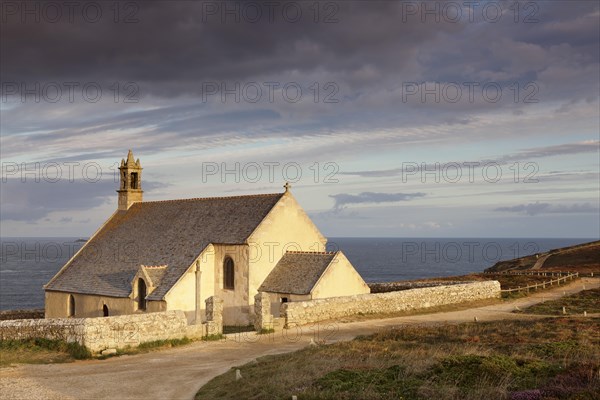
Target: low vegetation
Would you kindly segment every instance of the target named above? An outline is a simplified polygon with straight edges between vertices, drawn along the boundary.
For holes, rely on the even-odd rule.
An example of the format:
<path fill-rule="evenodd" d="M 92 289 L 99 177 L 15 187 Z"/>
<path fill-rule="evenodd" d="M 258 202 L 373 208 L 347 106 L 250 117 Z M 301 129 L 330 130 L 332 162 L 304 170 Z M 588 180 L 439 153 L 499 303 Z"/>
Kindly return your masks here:
<path fill-rule="evenodd" d="M 558 299 L 537 304 L 517 312 L 521 312 L 533 314 L 552 315 L 559 315 L 563 314 L 563 307 L 565 308 L 566 314 L 574 315 L 575 314 L 582 314 L 586 311 L 588 314 L 595 313 L 600 313 L 600 288 L 595 289 L 586 290 Z"/>
<path fill-rule="evenodd" d="M 51 340 L 40 338 L 25 340 L 4 340 L 0 341 L 0 366 L 4 367 L 12 364 L 23 363 L 31 363 L 35 364 L 40 363 L 57 363 L 70 362 L 75 360 L 91 358 L 92 356 L 89 350 L 85 347 L 77 343 L 69 343 L 58 340 Z"/>
<path fill-rule="evenodd" d="M 116 349 L 117 350 L 116 354 L 105 355 L 101 355 L 96 358 L 104 359 L 117 356 L 128 355 L 132 355 L 146 353 L 153 351 L 158 350 L 166 349 L 186 345 L 194 342 L 196 340 L 184 337 L 180 339 L 169 339 L 144 342 L 135 347 L 128 347 Z"/>
<path fill-rule="evenodd" d="M 493 266 L 487 269 L 486 272 L 496 272 L 513 270 L 516 271 L 526 271 L 533 268 L 540 257 L 550 255 L 543 263 L 539 271 L 543 272 L 560 271 L 565 271 L 578 272 L 582 274 L 600 274 L 600 241 L 596 241 L 562 248 L 554 249 L 544 253 L 540 253 L 518 258 L 498 262 Z"/>
<path fill-rule="evenodd" d="M 227 325 L 223 326 L 223 334 L 239 333 L 255 331 L 255 327 L 252 325 Z"/>
<path fill-rule="evenodd" d="M 176 347 L 189 344 L 193 342 L 193 340 L 189 338 L 185 337 L 180 339 L 173 339 L 159 340 L 147 342 L 140 343 L 140 345 L 136 348 L 140 353 L 146 350 L 150 350 L 162 348 L 167 348 Z"/>
<path fill-rule="evenodd" d="M 254 362 L 238 367 L 210 381 L 196 394 L 196 399 L 288 399 L 295 394 L 299 400 L 310 399 L 426 399 L 447 400 L 505 399 L 509 400 L 532 399 L 567 399 L 588 400 L 597 399 L 600 392 L 600 318 L 550 318 L 536 321 L 507 321 L 434 326 L 409 326 L 326 346 L 309 347 L 293 353 L 259 358 Z M 236 380 L 235 369 L 241 369 L 242 380 Z"/>
<path fill-rule="evenodd" d="M 206 335 L 202 337 L 202 340 L 205 341 L 218 341 L 223 339 L 226 337 L 222 334 L 212 334 L 210 335 Z"/>
<path fill-rule="evenodd" d="M 117 356 L 138 354 L 175 347 L 186 345 L 195 341 L 185 337 L 180 339 L 170 339 L 145 342 L 136 347 L 129 347 L 117 349 L 116 354 L 104 355 L 93 355 L 86 347 L 76 343 L 69 343 L 58 340 L 51 340 L 39 338 L 24 340 L 10 340 L 0 341 L 0 366 L 8 366 L 12 364 L 44 364 L 70 362 L 76 360 L 89 359 L 91 358 L 104 359 Z M 214 335 L 206 340 L 218 340 L 223 337 L 218 335 Z"/>

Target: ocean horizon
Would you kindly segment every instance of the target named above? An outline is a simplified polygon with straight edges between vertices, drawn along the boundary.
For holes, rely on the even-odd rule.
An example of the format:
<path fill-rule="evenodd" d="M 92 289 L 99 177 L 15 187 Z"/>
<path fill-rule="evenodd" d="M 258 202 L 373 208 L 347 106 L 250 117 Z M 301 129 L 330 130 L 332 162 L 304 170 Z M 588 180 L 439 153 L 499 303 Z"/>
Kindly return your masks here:
<path fill-rule="evenodd" d="M 500 261 L 524 256 L 557 248 L 598 240 L 597 238 L 449 238 L 333 237 L 328 240 L 327 251 L 342 250 L 366 282 L 386 282 L 441 277 L 480 272 Z M 84 243 L 80 237 L 0 237 L 0 310 L 44 308 L 44 296 L 43 287 Z M 289 247 L 288 250 L 311 250 Z"/>

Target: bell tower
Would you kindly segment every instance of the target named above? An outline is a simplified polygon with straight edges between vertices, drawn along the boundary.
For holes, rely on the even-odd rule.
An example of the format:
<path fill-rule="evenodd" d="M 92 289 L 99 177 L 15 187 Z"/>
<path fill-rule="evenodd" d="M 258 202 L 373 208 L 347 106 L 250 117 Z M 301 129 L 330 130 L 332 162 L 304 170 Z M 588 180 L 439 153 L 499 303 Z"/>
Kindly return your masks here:
<path fill-rule="evenodd" d="M 141 202 L 143 197 L 143 192 L 141 186 L 141 173 L 142 169 L 139 159 L 135 161 L 131 150 L 128 150 L 127 160 L 123 159 L 119 168 L 120 174 L 120 186 L 118 191 L 118 210 L 125 211 L 135 202 Z"/>

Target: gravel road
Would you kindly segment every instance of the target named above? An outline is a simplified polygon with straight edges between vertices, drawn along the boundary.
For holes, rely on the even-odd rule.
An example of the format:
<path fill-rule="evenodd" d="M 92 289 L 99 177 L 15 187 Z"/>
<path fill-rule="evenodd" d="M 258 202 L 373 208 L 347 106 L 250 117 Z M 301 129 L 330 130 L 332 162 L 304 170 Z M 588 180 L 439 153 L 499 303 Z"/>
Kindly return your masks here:
<path fill-rule="evenodd" d="M 192 399 L 199 388 L 214 377 L 227 371 L 232 367 L 244 364 L 262 356 L 290 352 L 307 346 L 318 332 L 313 328 L 302 328 L 300 332 L 257 336 L 253 333 L 227 335 L 227 339 L 217 342 L 198 342 L 181 347 L 137 355 L 116 357 L 105 360 L 78 361 L 73 363 L 38 365 L 34 364 L 0 368 L 0 399 L 112 399 L 117 400 L 136 399 Z M 329 343 L 351 339 L 358 335 L 373 333 L 381 329 L 410 324 L 449 323 L 473 321 L 476 316 L 479 321 L 538 318 L 534 316 L 510 313 L 516 307 L 524 307 L 580 291 L 585 284 L 586 289 L 600 287 L 600 279 L 585 278 L 566 285 L 521 299 L 487 306 L 457 311 L 334 324 L 335 330 L 319 329 L 317 339 Z"/>

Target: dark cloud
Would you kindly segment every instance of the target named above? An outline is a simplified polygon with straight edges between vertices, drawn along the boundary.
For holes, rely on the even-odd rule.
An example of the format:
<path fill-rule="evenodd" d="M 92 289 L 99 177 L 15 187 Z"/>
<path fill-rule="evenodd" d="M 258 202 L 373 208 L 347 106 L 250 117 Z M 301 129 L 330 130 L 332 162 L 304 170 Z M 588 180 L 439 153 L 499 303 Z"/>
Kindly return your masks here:
<path fill-rule="evenodd" d="M 36 22 L 29 18 L 22 24 L 19 15 L 7 15 L 2 27 L 2 80 L 9 82 L 99 82 L 109 86 L 116 81 L 138 83 L 143 93 L 167 97 L 201 93 L 203 83 L 215 81 L 242 82 L 273 80 L 293 81 L 315 77 L 333 80 L 348 90 L 345 95 L 356 96 L 365 91 L 393 88 L 405 80 L 460 82 L 490 78 L 499 82 L 531 79 L 568 53 L 579 56 L 577 65 L 597 65 L 598 20 L 592 16 L 599 7 L 593 2 L 578 2 L 577 6 L 564 2 L 538 2 L 537 23 L 525 24 L 523 20 L 529 12 L 521 9 L 518 23 L 514 23 L 509 12 L 498 24 L 482 21 L 482 4 L 476 12 L 477 20 L 469 23 L 467 8 L 463 9 L 464 17 L 454 24 L 445 18 L 423 17 L 418 10 L 416 15 L 409 15 L 404 2 L 374 1 L 331 1 L 338 9 L 333 23 L 324 23 L 326 11 L 320 10 L 319 23 L 314 23 L 313 2 L 280 2 L 273 23 L 265 15 L 254 24 L 242 16 L 237 23 L 235 17 L 209 14 L 207 3 L 215 4 L 220 10 L 246 6 L 244 1 L 150 1 L 137 2 L 136 23 L 114 23 L 112 7 L 103 3 L 103 17 L 98 23 L 89 23 L 79 16 L 72 24 L 65 17 L 58 23 Z M 298 22 L 289 22 L 281 16 L 285 3 L 293 3 L 302 7 L 302 16 Z M 266 11 L 268 1 L 253 2 Z M 418 7 L 432 7 L 424 2 L 409 2 Z M 503 2 L 503 8 L 507 9 L 515 2 Z M 522 2 L 522 7 L 532 2 Z"/>
<path fill-rule="evenodd" d="M 397 168 L 382 170 L 344 171 L 339 174 L 346 175 L 366 177 L 388 177 L 399 176 L 403 174 L 411 174 L 421 171 L 439 171 L 448 168 L 453 172 L 457 164 L 461 167 L 466 169 L 475 167 L 481 167 L 489 163 L 495 163 L 501 165 L 505 165 L 514 162 L 528 162 L 533 159 L 555 156 L 600 152 L 600 141 L 588 141 L 578 143 L 570 143 L 529 149 L 514 153 L 488 159 L 483 159 L 476 161 L 463 161 L 447 163 L 439 163 L 439 165 L 414 163 L 409 160 L 405 161 L 408 165 L 403 168 Z"/>
<path fill-rule="evenodd" d="M 333 211 L 339 211 L 352 204 L 369 204 L 392 203 L 396 202 L 409 201 L 419 197 L 423 197 L 427 194 L 421 192 L 413 193 L 387 193 L 367 192 L 363 192 L 357 195 L 343 193 L 329 196 L 335 200 Z"/>
<path fill-rule="evenodd" d="M 599 208 L 589 203 L 565 205 L 553 205 L 549 203 L 540 203 L 539 201 L 535 203 L 523 204 L 514 206 L 502 207 L 498 207 L 493 211 L 505 212 L 521 213 L 532 216 L 543 214 L 570 214 L 577 213 L 596 214 L 599 212 Z"/>
<path fill-rule="evenodd" d="M 462 29 L 459 24 L 440 24 L 435 31 L 415 18 L 402 24 L 402 6 L 396 2 L 368 2 L 356 1 L 332 2 L 339 8 L 332 23 L 315 23 L 310 3 L 294 2 L 302 8 L 302 17 L 295 23 L 282 16 L 283 5 L 291 2 L 280 2 L 272 23 L 266 14 L 255 23 L 242 15 L 238 23 L 235 17 L 209 14 L 206 8 L 208 2 L 222 9 L 244 6 L 243 1 L 213 2 L 153 1 L 134 3 L 139 5 L 135 23 L 114 23 L 109 6 L 104 7 L 105 17 L 93 25 L 78 17 L 73 24 L 62 18 L 62 23 L 21 23 L 19 16 L 7 15 L 7 22 L 3 24 L 2 45 L 8 57 L 3 57 L 2 67 L 4 78 L 9 81 L 84 79 L 105 82 L 112 80 L 147 82 L 146 89 L 167 97 L 197 90 L 200 82 L 207 80 L 240 80 L 295 71 L 309 73 L 324 66 L 335 71 L 346 70 L 351 75 L 358 72 L 353 81 L 361 81 L 360 71 L 369 63 L 389 70 L 408 61 L 404 55 L 440 32 L 452 32 Z M 268 1 L 254 2 L 266 10 Z"/>
<path fill-rule="evenodd" d="M 484 115 L 505 107 L 516 114 L 525 114 L 531 105 L 512 101 L 515 82 L 520 85 L 522 99 L 525 85 L 533 80 L 539 88 L 539 99 L 545 103 L 557 101 L 556 110 L 563 112 L 598 100 L 598 5 L 594 2 L 520 2 L 518 23 L 513 22 L 514 1 L 499 1 L 506 13 L 498 24 L 482 21 L 482 3 L 477 6 L 475 21 L 470 23 L 465 5 L 459 23 L 421 14 L 421 9 L 409 15 L 405 4 L 421 7 L 441 7 L 445 2 L 356 1 L 318 2 L 277 2 L 276 18 L 271 23 L 266 13 L 255 24 L 242 17 L 238 23 L 230 13 L 223 24 L 221 11 L 247 8 L 247 2 L 150 1 L 125 3 L 139 6 L 132 23 L 114 22 L 114 4 L 107 2 L 95 2 L 103 6 L 103 16 L 97 24 L 84 21 L 79 8 L 73 24 L 64 16 L 59 23 L 37 22 L 28 15 L 22 24 L 20 14 L 3 16 L 0 39 L 0 78 L 3 83 L 101 83 L 105 95 L 100 103 L 52 104 L 22 104 L 18 98 L 2 111 L 3 140 L 3 156 L 26 155 L 30 147 L 57 149 L 48 157 L 60 157 L 67 144 L 73 151 L 72 158 L 79 153 L 99 153 L 111 158 L 114 141 L 95 140 L 92 147 L 90 137 L 111 132 L 143 131 L 144 141 L 135 147 L 147 154 L 192 144 L 205 148 L 243 138 L 320 135 L 334 135 L 342 131 L 408 128 L 434 124 L 450 127 L 446 135 L 456 137 L 462 127 L 475 123 Z M 272 82 L 298 82 L 304 87 L 304 100 L 312 97 L 311 84 L 320 83 L 320 100 L 291 104 L 279 98 L 271 104 L 265 94 L 259 103 L 228 101 L 222 103 L 220 94 L 202 102 L 203 84 L 215 82 L 227 85 Z M 403 101 L 403 84 L 484 82 L 497 81 L 504 93 L 501 103 L 491 103 L 478 96 L 472 104 L 465 93 L 459 103 L 412 97 L 410 101 Z M 139 88 L 139 104 L 113 103 L 111 87 L 116 82 L 134 82 Z M 287 22 L 280 13 L 286 3 L 300 4 L 303 14 L 298 22 Z M 325 82 L 336 83 L 338 104 L 323 104 Z M 325 3 L 336 5 L 334 24 L 322 21 L 331 10 L 325 8 Z M 319 23 L 314 22 L 314 3 L 320 5 Z M 537 23 L 524 23 L 524 18 L 533 12 Z M 121 9 L 120 20 L 135 9 Z M 210 14 L 207 7 L 219 6 L 217 15 Z M 255 2 L 266 12 L 268 2 Z M 41 7 L 42 2 L 33 1 L 31 6 Z M 23 8 L 24 2 L 10 2 Z"/>
<path fill-rule="evenodd" d="M 515 161 L 521 161 L 536 158 L 548 157 L 553 156 L 568 155 L 599 152 L 600 150 L 600 141 L 594 140 L 595 141 L 590 141 L 575 143 L 567 143 L 558 145 L 541 147 L 537 148 L 529 149 L 513 154 L 507 155 L 499 158 L 495 160 L 496 162 L 503 163 Z"/>

